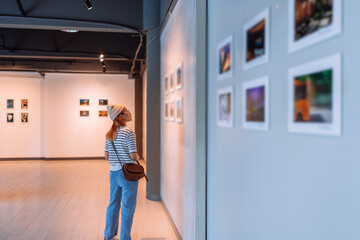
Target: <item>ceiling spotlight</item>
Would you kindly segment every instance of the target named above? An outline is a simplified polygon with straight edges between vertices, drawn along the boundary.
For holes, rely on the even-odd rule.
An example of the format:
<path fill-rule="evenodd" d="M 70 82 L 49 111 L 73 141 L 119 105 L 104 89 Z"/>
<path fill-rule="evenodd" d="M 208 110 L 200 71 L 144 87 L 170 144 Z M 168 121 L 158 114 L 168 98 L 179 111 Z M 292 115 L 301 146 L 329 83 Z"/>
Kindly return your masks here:
<path fill-rule="evenodd" d="M 91 0 L 85 0 L 85 4 L 86 4 L 88 10 L 91 10 L 93 7 L 90 1 Z"/>
<path fill-rule="evenodd" d="M 104 60 L 104 56 L 101 52 L 99 58 L 100 62 L 103 62 Z"/>
<path fill-rule="evenodd" d="M 65 29 L 61 30 L 61 31 L 69 33 L 75 33 L 79 32 L 79 30 L 73 29 Z"/>

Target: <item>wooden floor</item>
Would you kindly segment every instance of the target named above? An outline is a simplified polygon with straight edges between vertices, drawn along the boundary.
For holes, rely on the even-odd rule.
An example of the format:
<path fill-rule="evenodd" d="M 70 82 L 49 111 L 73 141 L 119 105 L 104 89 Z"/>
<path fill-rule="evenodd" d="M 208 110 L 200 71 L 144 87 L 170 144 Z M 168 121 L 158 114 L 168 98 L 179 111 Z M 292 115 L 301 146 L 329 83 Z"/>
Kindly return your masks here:
<path fill-rule="evenodd" d="M 89 240 L 103 239 L 106 209 L 109 201 L 109 166 L 105 160 L 68 160 L 64 161 L 0 161 L 0 240 L 31 240 L 53 240 L 57 239 L 68 240 L 74 239 Z M 168 219 L 161 203 L 145 199 L 145 180 L 140 180 L 137 204 L 132 231 L 132 239 L 139 240 L 175 240 L 176 236 Z M 119 239 L 118 235 L 115 239 Z"/>

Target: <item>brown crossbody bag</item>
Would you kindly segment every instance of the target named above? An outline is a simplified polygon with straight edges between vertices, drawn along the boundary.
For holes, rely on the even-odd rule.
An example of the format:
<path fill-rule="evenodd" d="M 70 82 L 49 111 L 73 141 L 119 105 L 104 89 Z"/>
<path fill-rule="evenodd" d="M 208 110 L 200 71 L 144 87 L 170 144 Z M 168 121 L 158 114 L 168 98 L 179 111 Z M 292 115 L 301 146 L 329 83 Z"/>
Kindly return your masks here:
<path fill-rule="evenodd" d="M 122 164 L 122 163 L 116 149 L 115 145 L 113 141 L 110 141 L 114 149 L 118 159 L 122 168 L 123 174 L 125 178 L 126 179 L 130 181 L 137 181 L 144 177 L 145 177 L 146 181 L 148 181 L 148 179 L 145 173 L 144 169 L 136 159 L 137 164 L 133 163 Z"/>

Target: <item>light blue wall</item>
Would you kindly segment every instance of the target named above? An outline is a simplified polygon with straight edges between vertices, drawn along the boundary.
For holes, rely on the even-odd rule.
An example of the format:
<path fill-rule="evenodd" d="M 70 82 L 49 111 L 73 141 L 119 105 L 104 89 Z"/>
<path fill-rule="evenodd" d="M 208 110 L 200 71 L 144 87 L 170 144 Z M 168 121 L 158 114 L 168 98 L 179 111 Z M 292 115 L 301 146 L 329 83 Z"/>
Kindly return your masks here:
<path fill-rule="evenodd" d="M 320 240 L 360 239 L 360 155 L 358 150 L 360 145 L 360 106 L 358 90 L 360 88 L 359 55 L 360 30 L 357 18 L 359 16 L 360 0 L 343 0 L 342 33 L 335 37 L 292 54 L 288 54 L 287 29 L 288 25 L 288 0 L 258 0 L 254 1 L 242 0 L 209 0 L 208 91 L 208 149 L 207 232 L 209 240 L 228 239 L 255 240 Z M 337 53 L 342 53 L 342 136 L 338 137 L 292 134 L 287 131 L 287 79 L 288 69 L 308 62 L 332 55 Z M 242 82 L 269 74 L 270 80 L 270 130 L 266 132 L 243 129 L 241 119 Z M 244 23 L 268 7 L 270 7 L 270 62 L 265 65 L 243 72 L 241 58 L 242 30 Z M 234 34 L 235 56 L 235 76 L 222 81 L 216 81 L 216 47 L 219 42 L 230 34 Z M 235 101 L 234 128 L 225 128 L 216 126 L 216 89 L 234 85 Z"/>

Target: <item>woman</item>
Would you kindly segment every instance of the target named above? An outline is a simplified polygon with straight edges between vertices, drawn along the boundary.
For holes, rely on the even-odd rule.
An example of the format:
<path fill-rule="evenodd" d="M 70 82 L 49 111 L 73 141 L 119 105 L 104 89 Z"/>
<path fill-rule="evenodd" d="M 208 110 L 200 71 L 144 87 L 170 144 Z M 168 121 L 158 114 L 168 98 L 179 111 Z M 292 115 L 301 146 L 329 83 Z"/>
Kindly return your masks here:
<path fill-rule="evenodd" d="M 106 135 L 105 152 L 105 158 L 110 162 L 110 200 L 106 215 L 106 224 L 104 234 L 104 239 L 109 240 L 115 237 L 118 232 L 119 218 L 120 204 L 121 206 L 121 223 L 120 240 L 131 240 L 131 230 L 136 204 L 138 181 L 129 181 L 124 178 L 119 161 L 117 157 L 111 141 L 113 141 L 122 163 L 133 163 L 139 159 L 136 147 L 136 137 L 134 132 L 130 128 L 125 125 L 132 120 L 132 116 L 129 110 L 123 105 L 109 105 L 107 108 L 110 118 L 113 122 L 112 126 Z"/>

